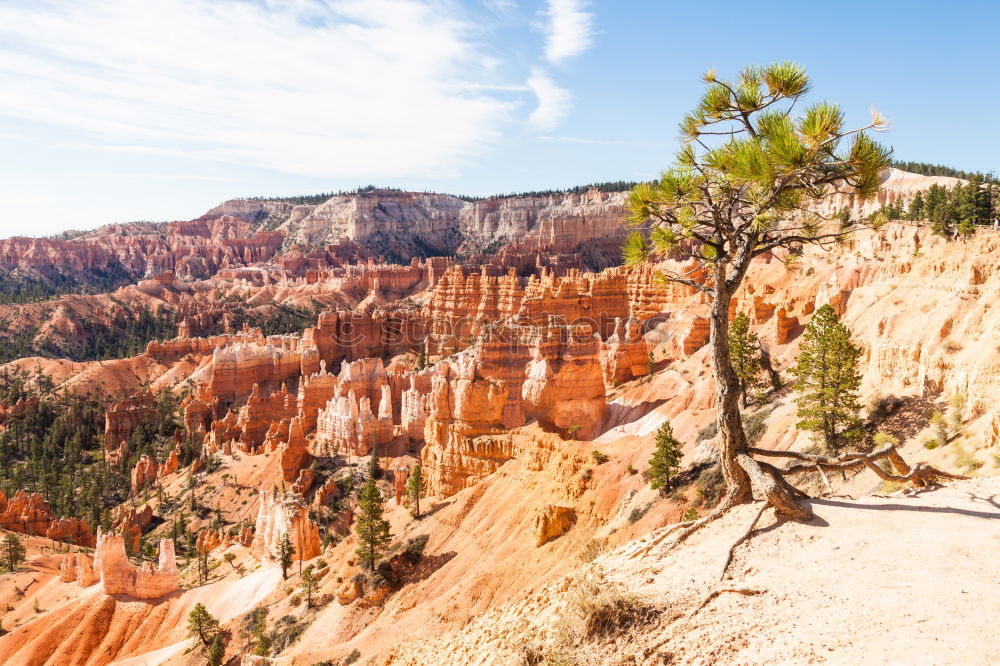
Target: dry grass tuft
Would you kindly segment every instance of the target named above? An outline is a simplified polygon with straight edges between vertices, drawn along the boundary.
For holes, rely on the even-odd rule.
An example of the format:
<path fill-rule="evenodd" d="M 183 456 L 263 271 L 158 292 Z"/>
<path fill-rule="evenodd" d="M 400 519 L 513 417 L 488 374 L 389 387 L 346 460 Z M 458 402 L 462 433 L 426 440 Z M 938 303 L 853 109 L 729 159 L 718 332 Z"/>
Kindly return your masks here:
<path fill-rule="evenodd" d="M 580 582 L 572 592 L 569 606 L 580 621 L 579 631 L 583 640 L 591 640 L 628 629 L 638 623 L 648 621 L 657 615 L 656 610 L 639 596 L 625 592 L 610 583 L 592 577 Z"/>

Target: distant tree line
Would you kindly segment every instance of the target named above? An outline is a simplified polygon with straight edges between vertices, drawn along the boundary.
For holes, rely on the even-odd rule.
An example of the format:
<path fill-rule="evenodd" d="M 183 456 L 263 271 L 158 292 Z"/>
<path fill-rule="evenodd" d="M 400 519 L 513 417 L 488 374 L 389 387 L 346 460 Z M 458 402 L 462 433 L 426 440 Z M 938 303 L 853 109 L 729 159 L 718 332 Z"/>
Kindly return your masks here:
<path fill-rule="evenodd" d="M 957 184 L 950 189 L 936 184 L 930 186 L 927 190 L 917 193 L 906 208 L 899 202 L 885 206 L 879 211 L 889 219 L 929 222 L 934 233 L 944 236 L 969 235 L 975 231 L 976 226 L 991 225 L 1000 213 L 1000 184 L 985 181 L 981 174 L 972 174 L 965 185 Z"/>
<path fill-rule="evenodd" d="M 301 333 L 308 327 L 315 325 L 318 314 L 324 307 L 314 300 L 312 307 L 273 303 L 269 309 L 248 308 L 236 297 L 230 296 L 221 301 L 224 306 L 206 335 L 219 335 L 229 332 L 241 330 L 245 325 L 252 328 L 259 328 L 265 336 Z M 228 317 L 229 330 L 224 324 Z"/>
<path fill-rule="evenodd" d="M 146 305 L 135 306 L 119 301 L 114 301 L 118 307 L 111 321 L 105 322 L 96 319 L 85 322 L 83 338 L 75 341 L 54 339 L 51 335 L 39 336 L 42 327 L 38 324 L 12 329 L 10 321 L 0 321 L 0 364 L 28 356 L 40 356 L 48 358 L 67 358 L 74 361 L 108 360 L 133 356 L 144 352 L 148 343 L 154 340 L 173 339 L 177 334 L 177 313 L 167 308 L 154 309 Z"/>
<path fill-rule="evenodd" d="M 50 276 L 31 276 L 20 274 L 15 271 L 0 273 L 0 304 L 18 304 L 44 302 L 63 294 L 93 294 L 109 292 L 132 282 L 134 278 L 118 263 L 110 266 L 107 270 L 95 268 L 72 275 L 57 273 Z"/>
<path fill-rule="evenodd" d="M 910 161 L 894 161 L 891 165 L 895 168 L 912 173 L 928 176 L 942 176 L 958 178 L 968 180 L 978 173 L 976 172 L 969 172 L 942 165 Z"/>
<path fill-rule="evenodd" d="M 633 181 L 609 181 L 589 184 L 560 189 L 553 189 L 495 194 L 484 196 L 439 193 L 425 190 L 423 194 L 443 194 L 469 202 L 480 201 L 493 198 L 507 199 L 508 198 L 546 196 L 562 194 L 578 194 L 594 189 L 603 192 L 625 192 L 630 190 L 638 183 Z M 249 197 L 245 200 L 266 202 L 267 201 L 284 202 L 296 205 L 317 205 L 335 196 L 352 196 L 377 192 L 403 192 L 399 188 L 368 185 L 351 190 L 343 190 L 312 195 L 299 195 L 283 197 L 265 197 L 259 196 Z"/>

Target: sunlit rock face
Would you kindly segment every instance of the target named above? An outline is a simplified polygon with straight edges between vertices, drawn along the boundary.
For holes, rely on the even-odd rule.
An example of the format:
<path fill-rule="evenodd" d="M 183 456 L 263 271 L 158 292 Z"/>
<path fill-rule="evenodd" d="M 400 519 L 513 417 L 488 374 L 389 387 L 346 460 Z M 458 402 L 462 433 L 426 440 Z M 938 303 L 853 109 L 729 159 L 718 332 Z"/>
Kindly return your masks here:
<path fill-rule="evenodd" d="M 99 577 L 105 593 L 111 595 L 124 595 L 144 599 L 158 599 L 178 589 L 178 572 L 172 539 L 161 539 L 159 546 L 158 565 L 154 568 L 152 563 L 147 562 L 137 567 L 128 561 L 123 536 L 103 532 L 99 529 L 95 548 L 94 569 Z"/>
<path fill-rule="evenodd" d="M 295 560 L 306 560 L 317 556 L 321 551 L 321 543 L 317 525 L 309 519 L 309 507 L 299 495 L 282 493 L 272 490 L 260 492 L 259 505 L 251 548 L 253 555 L 262 561 L 272 562 L 276 561 L 278 547 L 283 537 L 287 534 L 295 550 Z"/>

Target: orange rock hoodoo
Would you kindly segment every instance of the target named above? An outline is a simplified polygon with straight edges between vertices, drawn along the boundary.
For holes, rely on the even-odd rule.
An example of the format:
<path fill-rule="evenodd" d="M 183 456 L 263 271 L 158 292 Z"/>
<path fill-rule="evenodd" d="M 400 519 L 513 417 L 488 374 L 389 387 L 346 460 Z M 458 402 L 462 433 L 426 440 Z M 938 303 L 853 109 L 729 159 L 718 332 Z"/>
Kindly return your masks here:
<path fill-rule="evenodd" d="M 94 547 L 95 537 L 85 519 L 69 518 L 57 519 L 48 503 L 37 493 L 28 493 L 21 488 L 9 499 L 0 489 L 0 527 L 9 530 L 29 535 L 35 535 L 87 547 Z"/>
<path fill-rule="evenodd" d="M 426 445 L 421 456 L 429 494 L 451 495 L 473 484 L 496 469 L 487 462 L 481 462 L 482 456 L 468 455 L 474 446 L 473 439 L 481 435 L 500 433 L 503 429 L 501 419 L 508 396 L 508 387 L 503 380 L 484 377 L 478 374 L 474 357 L 468 352 L 438 364 L 439 374 L 433 378 L 431 393 L 428 400 L 429 412 L 425 428 Z"/>
<path fill-rule="evenodd" d="M 111 451 L 117 449 L 120 443 L 127 440 L 137 426 L 150 422 L 155 414 L 155 398 L 151 393 L 147 392 L 111 405 L 106 411 L 106 421 L 104 439 L 104 446 L 106 451 Z"/>
<path fill-rule="evenodd" d="M 120 594 L 145 599 L 154 599 L 162 597 L 178 589 L 178 572 L 172 539 L 164 539 L 160 540 L 158 566 L 154 569 L 151 563 L 144 563 L 138 567 L 128 561 L 123 537 L 112 534 L 104 534 L 99 528 L 95 548 L 94 569 L 99 576 L 105 593 L 112 595 Z"/>
<path fill-rule="evenodd" d="M 80 587 L 87 587 L 99 581 L 100 577 L 98 572 L 95 571 L 92 557 L 85 553 L 68 553 L 63 556 L 60 565 L 60 580 L 63 582 L 71 582 L 76 581 Z"/>
<path fill-rule="evenodd" d="M 278 547 L 283 537 L 287 534 L 293 546 L 296 560 L 308 560 L 320 554 L 321 546 L 317 525 L 309 519 L 309 508 L 299 495 L 278 493 L 277 491 L 262 491 L 259 495 L 259 505 L 250 552 L 260 560 L 267 561 L 276 561 Z"/>

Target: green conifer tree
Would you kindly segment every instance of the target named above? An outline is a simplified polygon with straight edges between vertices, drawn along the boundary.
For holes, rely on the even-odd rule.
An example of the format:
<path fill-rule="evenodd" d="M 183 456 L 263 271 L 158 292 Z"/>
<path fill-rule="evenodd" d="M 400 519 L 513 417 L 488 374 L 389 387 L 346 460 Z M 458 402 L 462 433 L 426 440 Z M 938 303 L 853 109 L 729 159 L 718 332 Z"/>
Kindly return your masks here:
<path fill-rule="evenodd" d="M 25 561 L 26 553 L 26 549 L 23 541 L 18 535 L 9 532 L 4 537 L 0 545 L 0 559 L 9 571 L 15 571 L 20 564 Z"/>
<path fill-rule="evenodd" d="M 656 448 L 650 460 L 650 486 L 665 492 L 669 487 L 671 479 L 675 476 L 682 458 L 681 446 L 678 440 L 674 437 L 670 421 L 665 421 L 658 430 L 656 436 Z"/>
<path fill-rule="evenodd" d="M 757 337 L 749 328 L 749 317 L 744 313 L 740 313 L 733 319 L 728 333 L 731 363 L 739 382 L 743 408 L 746 409 L 748 402 L 748 395 L 755 398 L 760 390 L 764 385 L 761 375 L 761 347 Z"/>
<path fill-rule="evenodd" d="M 217 633 L 212 641 L 208 651 L 208 662 L 209 666 L 221 666 L 222 663 L 225 656 L 225 647 L 221 640 L 220 635 Z"/>
<path fill-rule="evenodd" d="M 197 636 L 203 645 L 209 645 L 213 638 L 215 638 L 219 628 L 219 622 L 207 610 L 201 602 L 195 604 L 189 614 L 187 627 L 191 635 Z"/>
<path fill-rule="evenodd" d="M 862 351 L 851 342 L 849 329 L 840 322 L 832 307 L 828 304 L 818 309 L 808 325 L 793 374 L 797 377 L 796 389 L 799 421 L 796 427 L 815 433 L 815 439 L 826 446 L 829 451 L 836 453 L 845 445 L 860 441 L 864 435 L 860 415 L 861 409 L 858 394 L 861 378 L 857 365 Z"/>
<path fill-rule="evenodd" d="M 287 531 L 282 537 L 278 544 L 277 556 L 282 569 L 282 573 L 283 579 L 287 578 L 287 569 L 291 566 L 295 550 Z"/>
<path fill-rule="evenodd" d="M 426 490 L 423 478 L 421 465 L 417 463 L 412 470 L 410 475 L 407 481 L 406 494 L 407 499 L 413 504 L 413 516 L 420 518 L 420 498 Z"/>
<path fill-rule="evenodd" d="M 306 597 L 307 608 L 312 608 L 312 597 L 318 587 L 318 580 L 313 572 L 312 566 L 308 566 L 301 574 L 301 586 Z"/>
<path fill-rule="evenodd" d="M 384 501 L 381 493 L 374 478 L 369 478 L 359 494 L 359 504 L 360 514 L 357 519 L 356 528 L 359 544 L 355 552 L 358 556 L 361 563 L 373 571 L 379 559 L 391 542 L 390 525 L 388 521 L 384 519 Z"/>

